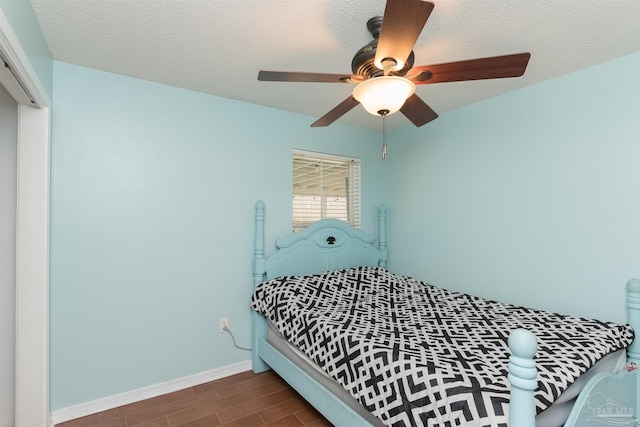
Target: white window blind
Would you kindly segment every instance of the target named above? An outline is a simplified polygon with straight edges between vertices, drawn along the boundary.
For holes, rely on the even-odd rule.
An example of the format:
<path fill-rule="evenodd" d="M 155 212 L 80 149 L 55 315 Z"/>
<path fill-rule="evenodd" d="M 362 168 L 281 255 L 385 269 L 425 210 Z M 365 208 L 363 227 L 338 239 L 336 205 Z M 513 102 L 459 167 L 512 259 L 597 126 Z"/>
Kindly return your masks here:
<path fill-rule="evenodd" d="M 357 229 L 360 225 L 360 159 L 295 150 L 293 156 L 293 230 L 298 231 L 306 228 L 309 224 L 324 218 L 336 218 L 347 222 Z"/>

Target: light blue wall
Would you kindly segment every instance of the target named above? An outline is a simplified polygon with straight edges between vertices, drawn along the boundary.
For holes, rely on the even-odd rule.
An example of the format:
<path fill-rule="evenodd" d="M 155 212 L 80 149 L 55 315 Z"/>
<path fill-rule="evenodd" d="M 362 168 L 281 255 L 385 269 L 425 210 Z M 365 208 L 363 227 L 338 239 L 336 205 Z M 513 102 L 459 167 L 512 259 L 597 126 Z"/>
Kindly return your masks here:
<path fill-rule="evenodd" d="M 248 354 L 232 348 L 229 337 L 218 333 L 218 317 L 228 316 L 240 344 L 249 344 L 249 295 L 254 201 L 260 198 L 267 202 L 267 243 L 290 230 L 291 151 L 294 147 L 362 157 L 363 163 L 363 230 L 374 230 L 376 205 L 386 203 L 389 210 L 390 267 L 441 286 L 517 303 L 624 322 L 624 282 L 640 273 L 640 196 L 639 91 L 640 57 L 639 53 L 446 114 L 419 130 L 410 126 L 389 133 L 390 155 L 384 162 L 379 159 L 380 133 L 337 124 L 324 129 L 309 129 L 312 118 L 55 62 L 52 157 L 51 280 L 51 407 L 55 410 L 248 359 Z"/>
<path fill-rule="evenodd" d="M 428 281 L 435 285 L 520 304 L 621 322 L 626 322 L 624 284 L 629 278 L 640 276 L 640 59 L 638 53 L 517 91 L 449 113 L 423 128 L 406 127 L 393 132 L 388 139 L 397 141 L 388 165 L 393 179 L 390 183 L 389 236 L 390 268 Z"/>
<path fill-rule="evenodd" d="M 53 87 L 53 62 L 49 51 L 32 8 L 28 0 L 0 0 L 0 8 L 10 24 L 29 60 L 44 88 L 51 98 Z"/>
<path fill-rule="evenodd" d="M 267 245 L 291 230 L 291 161 L 293 147 L 360 157 L 362 161 L 363 203 L 363 229 L 375 230 L 376 210 L 386 189 L 377 145 L 371 145 L 371 138 L 379 139 L 379 133 L 337 124 L 325 129 L 311 129 L 312 118 L 70 65 L 54 61 L 54 106 L 52 124 L 51 240 L 51 406 L 54 410 L 246 360 L 250 354 L 233 348 L 230 337 L 218 332 L 218 319 L 226 315 L 240 345 L 249 345 L 254 201 L 264 199 L 267 207 Z"/>

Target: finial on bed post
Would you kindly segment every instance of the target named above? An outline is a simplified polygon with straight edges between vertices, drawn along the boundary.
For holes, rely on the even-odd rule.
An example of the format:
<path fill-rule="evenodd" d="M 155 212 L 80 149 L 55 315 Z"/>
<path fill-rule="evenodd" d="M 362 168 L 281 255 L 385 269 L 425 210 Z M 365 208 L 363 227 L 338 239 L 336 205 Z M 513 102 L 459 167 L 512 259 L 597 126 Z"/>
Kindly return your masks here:
<path fill-rule="evenodd" d="M 260 200 L 255 203 L 255 229 L 254 246 L 253 269 L 253 277 L 254 287 L 263 281 L 266 267 L 264 253 L 264 232 L 265 210 L 265 203 Z M 258 356 L 258 349 L 260 340 L 266 340 L 267 333 L 265 319 L 255 311 L 252 312 L 252 326 L 253 330 L 252 347 L 252 370 L 257 373 L 268 370 L 269 366 Z"/>
<path fill-rule="evenodd" d="M 387 251 L 386 230 L 386 208 L 384 205 L 380 205 L 378 211 L 379 228 L 378 239 L 378 248 L 380 249 L 381 255 L 378 265 L 381 267 L 386 268 L 386 264 L 388 257 Z"/>
<path fill-rule="evenodd" d="M 536 413 L 535 409 L 534 392 L 537 387 L 537 370 L 533 358 L 537 350 L 537 342 L 534 334 L 524 329 L 516 329 L 511 332 L 508 339 L 508 344 L 512 354 L 509 359 L 508 369 L 509 369 L 508 379 L 511 384 L 511 390 L 509 412 L 509 427 L 535 427 L 535 417 Z"/>
<path fill-rule="evenodd" d="M 633 342 L 627 349 L 627 358 L 630 363 L 640 364 L 640 279 L 631 279 L 626 283 L 627 295 L 628 323 L 634 330 L 635 334 L 635 338 Z"/>

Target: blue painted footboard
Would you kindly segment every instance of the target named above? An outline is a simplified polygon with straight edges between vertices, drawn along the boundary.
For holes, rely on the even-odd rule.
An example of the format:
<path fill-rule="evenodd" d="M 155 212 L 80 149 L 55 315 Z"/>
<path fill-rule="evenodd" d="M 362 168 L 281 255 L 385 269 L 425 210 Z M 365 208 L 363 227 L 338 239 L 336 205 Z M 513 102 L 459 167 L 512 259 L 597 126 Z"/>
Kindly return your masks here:
<path fill-rule="evenodd" d="M 576 402 L 565 426 L 569 427 L 594 426 L 638 426 L 638 389 L 640 381 L 637 371 L 632 372 L 621 372 L 617 374 L 600 374 L 594 377 L 591 382 L 586 385 Z"/>
<path fill-rule="evenodd" d="M 565 427 L 576 427 L 591 426 L 595 427 L 608 426 L 640 426 L 639 412 L 640 408 L 640 339 L 636 334 L 636 338 L 627 351 L 627 371 L 614 374 L 598 374 L 585 386 L 575 403 Z M 632 279 L 627 284 L 627 297 L 628 321 L 636 333 L 640 333 L 640 279 Z"/>
<path fill-rule="evenodd" d="M 635 426 L 640 425 L 638 414 L 640 407 L 640 362 L 640 339 L 636 339 L 627 350 L 627 371 L 613 374 L 602 373 L 594 376 L 581 391 L 564 426 L 573 427 Z M 514 330 L 509 339 L 509 346 L 513 354 L 510 358 L 508 378 L 512 385 L 510 405 L 509 427 L 535 427 L 535 409 L 534 392 L 537 386 L 534 356 L 537 347 L 534 335 L 524 330 Z M 627 303 L 629 323 L 636 331 L 640 331 L 640 279 L 632 279 L 627 284 Z"/>

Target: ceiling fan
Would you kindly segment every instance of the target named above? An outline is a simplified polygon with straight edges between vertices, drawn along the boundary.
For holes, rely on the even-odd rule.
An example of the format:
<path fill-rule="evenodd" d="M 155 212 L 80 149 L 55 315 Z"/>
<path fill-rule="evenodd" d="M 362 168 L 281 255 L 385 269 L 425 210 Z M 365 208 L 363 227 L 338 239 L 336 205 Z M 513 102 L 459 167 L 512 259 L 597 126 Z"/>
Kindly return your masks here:
<path fill-rule="evenodd" d="M 434 7 L 433 3 L 421 0 L 387 0 L 384 16 L 371 18 L 366 25 L 374 39 L 355 54 L 351 65 L 353 74 L 333 74 L 306 72 L 259 71 L 258 80 L 279 82 L 353 83 L 358 84 L 350 96 L 310 126 L 317 127 L 327 126 L 361 103 L 370 114 L 385 116 L 400 110 L 415 126 L 421 126 L 437 118 L 437 113 L 415 94 L 415 85 L 472 80 L 518 77 L 524 74 L 531 53 L 523 53 L 483 58 L 433 65 L 414 66 L 413 48 L 424 26 Z"/>

